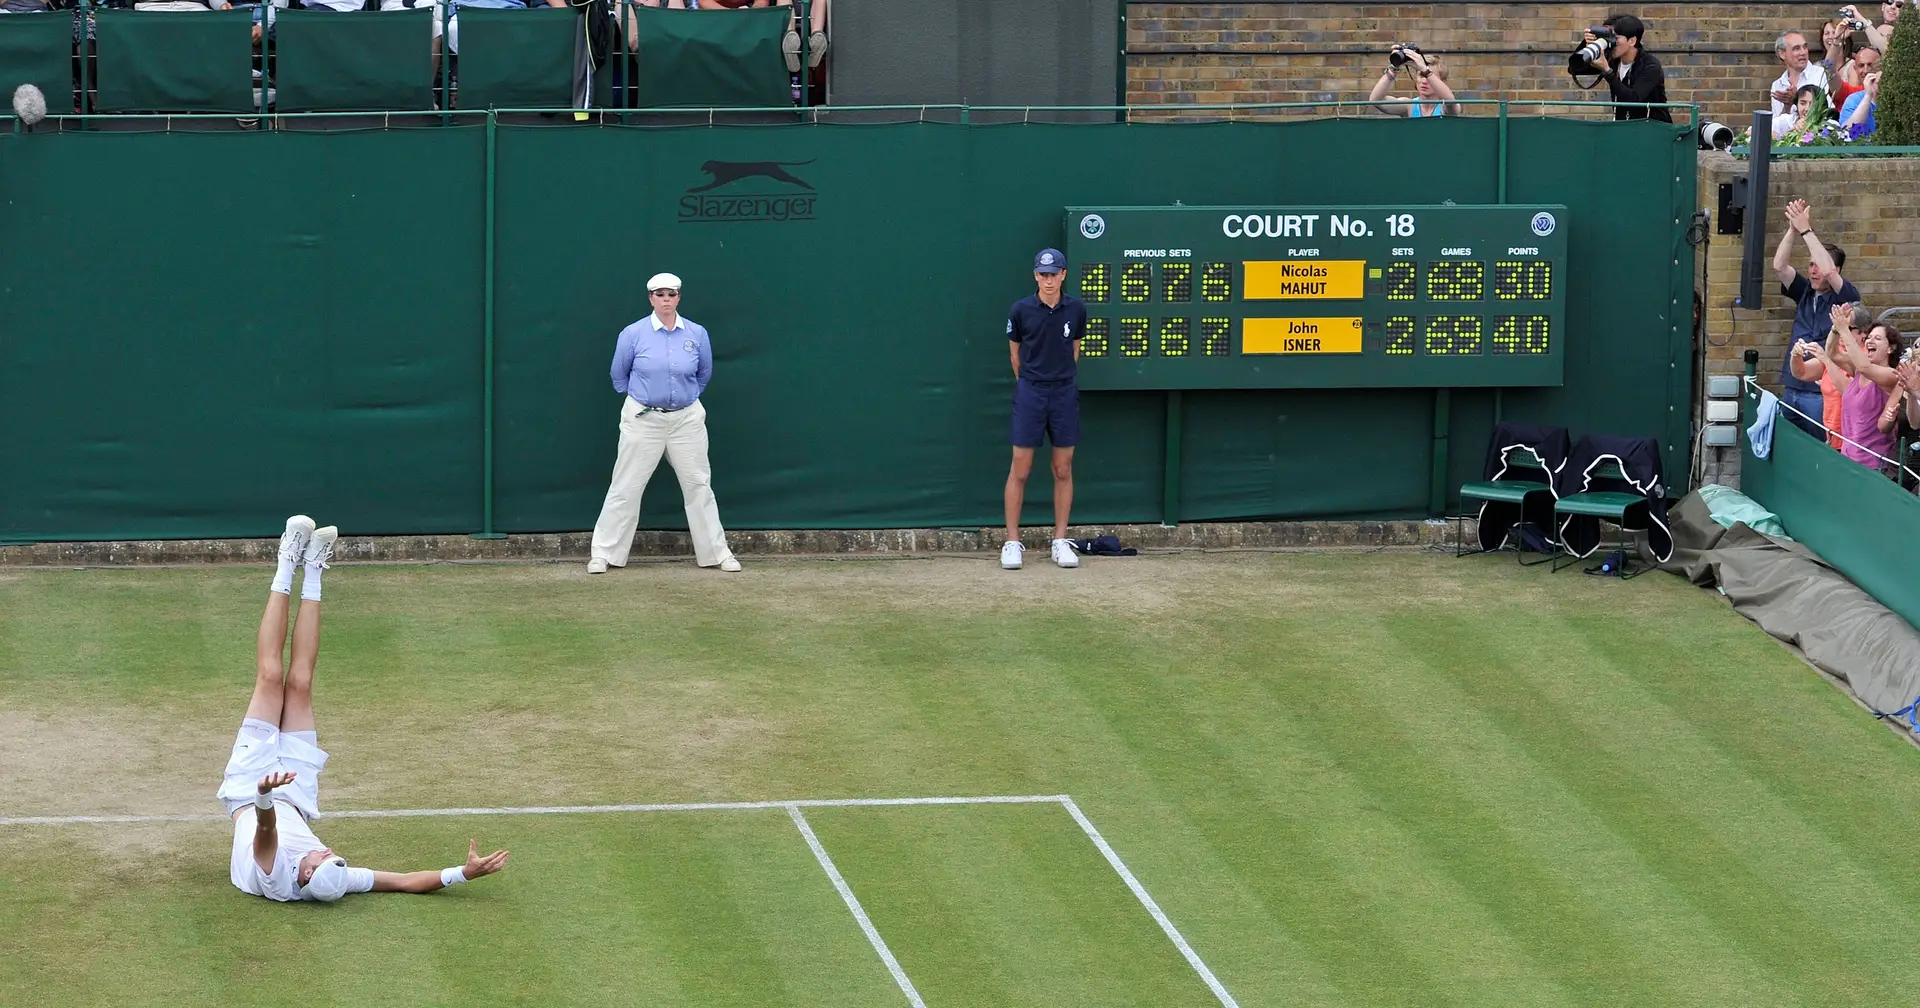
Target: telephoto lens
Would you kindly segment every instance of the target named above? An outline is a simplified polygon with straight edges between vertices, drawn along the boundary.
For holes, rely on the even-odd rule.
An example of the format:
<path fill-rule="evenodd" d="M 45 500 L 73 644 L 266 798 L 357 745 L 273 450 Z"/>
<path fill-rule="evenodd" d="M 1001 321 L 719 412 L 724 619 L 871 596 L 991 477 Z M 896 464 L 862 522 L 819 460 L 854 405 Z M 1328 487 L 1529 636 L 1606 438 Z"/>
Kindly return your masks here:
<path fill-rule="evenodd" d="M 1608 26 L 1589 27 L 1588 32 L 1596 36 L 1593 41 L 1585 43 L 1576 51 L 1581 60 L 1590 63 L 1605 56 L 1611 49 L 1615 34 L 1612 28 Z"/>

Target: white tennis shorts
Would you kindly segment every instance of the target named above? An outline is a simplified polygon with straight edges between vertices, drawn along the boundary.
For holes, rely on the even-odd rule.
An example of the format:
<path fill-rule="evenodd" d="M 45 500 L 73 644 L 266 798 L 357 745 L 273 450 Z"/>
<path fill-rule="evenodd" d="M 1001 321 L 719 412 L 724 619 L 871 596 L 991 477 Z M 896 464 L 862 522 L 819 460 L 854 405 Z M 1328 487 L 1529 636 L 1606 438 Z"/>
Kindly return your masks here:
<path fill-rule="evenodd" d="M 329 757 L 317 744 L 317 736 L 312 732 L 283 733 L 276 726 L 249 717 L 243 721 L 225 768 L 223 782 L 217 794 L 230 814 L 253 802 L 260 779 L 271 772 L 291 772 L 296 775 L 293 783 L 276 790 L 277 797 L 290 802 L 309 820 L 318 818 L 318 778 Z"/>

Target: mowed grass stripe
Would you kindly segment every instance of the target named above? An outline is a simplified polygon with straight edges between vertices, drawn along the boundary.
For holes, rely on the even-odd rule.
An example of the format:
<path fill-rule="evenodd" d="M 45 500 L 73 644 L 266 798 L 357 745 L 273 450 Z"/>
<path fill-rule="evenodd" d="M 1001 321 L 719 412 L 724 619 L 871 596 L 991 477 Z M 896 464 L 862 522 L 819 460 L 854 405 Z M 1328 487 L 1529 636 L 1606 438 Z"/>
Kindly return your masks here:
<path fill-rule="evenodd" d="M 325 840 L 367 864 L 407 866 L 455 861 L 469 835 L 516 850 L 509 872 L 429 897 L 354 897 L 333 906 L 271 904 L 225 886 L 224 829 L 200 824 L 142 828 L 193 832 L 185 852 L 152 879 L 90 872 L 82 826 L 36 830 L 30 839 L 6 838 L 9 872 L 0 892 L 11 912 L 0 920 L 0 991 L 30 992 L 34 1005 L 158 1004 L 337 1005 L 400 1004 L 896 1006 L 900 996 L 783 812 L 771 811 L 338 821 L 324 825 Z"/>
<path fill-rule="evenodd" d="M 1218 1006 L 1218 1001 L 1061 806 L 1037 805 L 810 809 L 806 813 L 827 850 L 928 1005 L 1014 1008 L 1018 1006 Z"/>

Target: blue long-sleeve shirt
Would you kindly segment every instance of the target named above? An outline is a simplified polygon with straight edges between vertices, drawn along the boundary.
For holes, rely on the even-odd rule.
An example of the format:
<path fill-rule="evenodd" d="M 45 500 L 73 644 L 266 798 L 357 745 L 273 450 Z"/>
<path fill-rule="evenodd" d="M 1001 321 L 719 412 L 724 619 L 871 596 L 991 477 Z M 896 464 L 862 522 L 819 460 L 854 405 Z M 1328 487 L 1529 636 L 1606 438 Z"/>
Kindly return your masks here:
<path fill-rule="evenodd" d="M 711 377 L 712 353 L 709 335 L 703 326 L 679 316 L 671 329 L 664 328 L 656 315 L 650 315 L 624 328 L 619 335 L 610 370 L 613 387 L 642 405 L 671 410 L 687 407 L 699 398 Z"/>

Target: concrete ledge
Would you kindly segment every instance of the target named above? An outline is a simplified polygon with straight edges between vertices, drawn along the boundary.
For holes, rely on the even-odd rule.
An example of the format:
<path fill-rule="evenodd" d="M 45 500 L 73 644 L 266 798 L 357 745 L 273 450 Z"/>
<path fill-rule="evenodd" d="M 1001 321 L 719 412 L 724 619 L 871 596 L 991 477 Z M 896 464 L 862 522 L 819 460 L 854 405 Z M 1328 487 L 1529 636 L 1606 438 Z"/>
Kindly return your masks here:
<path fill-rule="evenodd" d="M 1408 521 L 1342 521 L 1190 523 L 1171 528 L 1155 525 L 1073 526 L 1068 533 L 1075 539 L 1114 534 L 1127 546 L 1144 549 L 1437 547 L 1451 542 L 1451 523 Z M 944 529 L 731 531 L 728 540 L 739 555 L 921 554 L 939 552 L 990 552 L 1000 548 L 1002 532 L 997 529 Z M 272 561 L 278 538 L 267 539 L 174 540 L 50 543 L 0 546 L 0 566 L 95 566 Z M 501 540 L 481 540 L 462 535 L 342 537 L 336 549 L 337 558 L 346 561 L 521 560 L 587 557 L 590 545 L 589 532 L 513 535 Z M 634 556 L 691 556 L 686 533 L 642 530 L 634 540 Z M 1022 538 L 1030 548 L 1046 546 L 1045 530 L 1027 530 Z"/>

